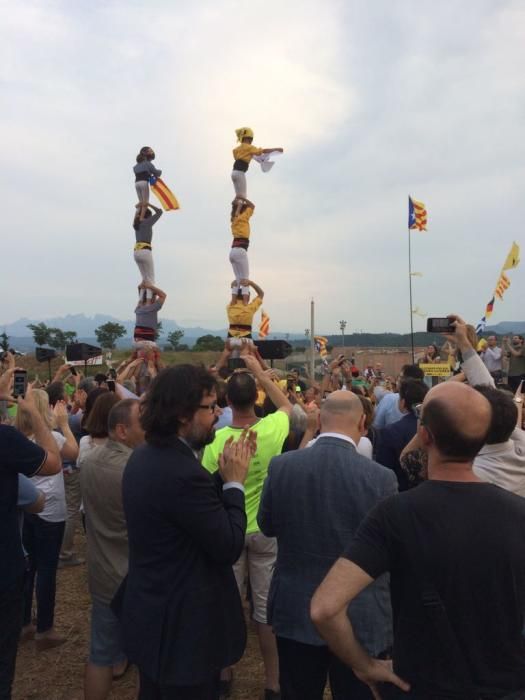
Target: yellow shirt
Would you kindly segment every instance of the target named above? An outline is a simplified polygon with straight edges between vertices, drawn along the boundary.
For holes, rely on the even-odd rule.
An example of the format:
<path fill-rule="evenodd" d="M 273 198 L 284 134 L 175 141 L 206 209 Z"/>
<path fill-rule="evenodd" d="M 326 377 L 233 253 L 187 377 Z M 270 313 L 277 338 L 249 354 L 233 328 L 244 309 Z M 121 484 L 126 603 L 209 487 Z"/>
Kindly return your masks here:
<path fill-rule="evenodd" d="M 238 301 L 231 305 L 226 306 L 228 319 L 230 325 L 241 325 L 252 326 L 253 317 L 255 313 L 262 304 L 262 299 L 258 296 L 246 306 L 242 301 Z M 229 331 L 231 336 L 240 338 L 250 335 L 251 330 L 234 329 Z"/>
<path fill-rule="evenodd" d="M 262 155 L 264 149 L 256 147 L 251 144 L 246 143 L 242 143 L 233 150 L 233 155 L 235 160 L 242 160 L 249 164 L 254 155 Z"/>
<path fill-rule="evenodd" d="M 234 238 L 244 238 L 249 239 L 250 235 L 250 227 L 249 220 L 255 210 L 251 207 L 247 207 L 244 211 L 234 218 L 231 224 L 231 231 Z"/>

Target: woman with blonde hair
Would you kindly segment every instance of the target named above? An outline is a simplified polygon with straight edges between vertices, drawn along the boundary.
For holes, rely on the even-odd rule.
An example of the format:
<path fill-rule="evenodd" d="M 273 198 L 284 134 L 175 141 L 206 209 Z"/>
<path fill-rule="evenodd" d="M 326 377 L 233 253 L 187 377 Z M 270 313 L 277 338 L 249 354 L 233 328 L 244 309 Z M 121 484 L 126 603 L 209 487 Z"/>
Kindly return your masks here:
<path fill-rule="evenodd" d="M 23 543 L 28 559 L 28 568 L 24 589 L 25 598 L 22 639 L 26 640 L 35 637 L 37 651 L 42 651 L 59 645 L 67 641 L 56 634 L 54 627 L 54 615 L 56 588 L 56 574 L 67 514 L 63 475 L 62 471 L 52 476 L 35 476 L 31 479 L 37 488 L 45 494 L 45 507 L 39 514 L 26 513 L 24 517 L 23 534 Z M 78 446 L 68 424 L 68 417 L 65 402 L 59 401 L 51 411 L 47 392 L 39 389 L 33 389 L 34 401 L 40 415 L 51 430 L 63 459 L 74 461 L 78 454 Z M 22 408 L 18 411 L 15 423 L 17 428 L 28 438 L 33 439 L 34 430 L 32 416 Z M 36 629 L 32 623 L 32 605 L 36 582 Z M 58 427 L 60 432 L 53 428 Z"/>

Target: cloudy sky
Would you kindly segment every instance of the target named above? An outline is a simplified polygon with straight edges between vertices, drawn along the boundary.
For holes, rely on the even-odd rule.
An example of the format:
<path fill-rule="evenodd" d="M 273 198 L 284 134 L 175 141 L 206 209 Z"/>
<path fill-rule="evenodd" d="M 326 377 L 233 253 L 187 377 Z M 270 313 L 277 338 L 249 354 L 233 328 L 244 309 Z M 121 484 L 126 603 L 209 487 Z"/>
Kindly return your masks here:
<path fill-rule="evenodd" d="M 139 146 L 153 145 L 166 180 L 181 201 L 182 210 L 165 214 L 155 228 L 154 251 L 158 284 L 169 294 L 163 315 L 185 325 L 223 328 L 231 274 L 229 208 L 233 192 L 230 176 L 236 126 L 251 125 L 257 146 L 283 146 L 286 152 L 267 175 L 253 163 L 248 173 L 248 195 L 256 203 L 250 251 L 251 276 L 263 287 L 273 330 L 302 331 L 309 323 L 309 300 L 315 297 L 319 332 L 337 332 L 340 318 L 348 321 L 347 330 L 406 331 L 409 327 L 407 256 L 407 194 L 427 203 L 430 231 L 412 236 L 413 269 L 424 274 L 414 279 L 414 304 L 429 316 L 458 311 L 475 323 L 481 316 L 513 239 L 522 243 L 525 200 L 525 3 L 520 0 L 415 1 L 411 0 L 247 0 L 55 1 L 14 3 L 1 0 L 0 60 L 3 233 L 0 325 L 24 316 L 38 319 L 70 313 L 108 313 L 124 319 L 132 316 L 139 274 L 132 258 L 134 236 L 131 225 L 135 195 L 132 167 Z M 512 283 L 503 303 L 496 305 L 492 321 L 524 319 L 525 263 L 509 273 Z M 415 329 L 423 329 L 424 320 L 415 316 Z"/>

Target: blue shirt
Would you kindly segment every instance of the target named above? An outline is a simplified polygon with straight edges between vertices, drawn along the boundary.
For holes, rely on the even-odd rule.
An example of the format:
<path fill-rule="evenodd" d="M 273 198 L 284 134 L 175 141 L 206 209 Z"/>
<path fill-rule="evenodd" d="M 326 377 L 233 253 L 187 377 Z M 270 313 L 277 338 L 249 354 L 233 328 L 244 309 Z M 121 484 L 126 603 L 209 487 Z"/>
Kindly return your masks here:
<path fill-rule="evenodd" d="M 376 410 L 374 419 L 372 425 L 376 428 L 383 428 L 403 418 L 405 414 L 402 413 L 399 408 L 399 393 L 387 393 L 382 398 Z"/>

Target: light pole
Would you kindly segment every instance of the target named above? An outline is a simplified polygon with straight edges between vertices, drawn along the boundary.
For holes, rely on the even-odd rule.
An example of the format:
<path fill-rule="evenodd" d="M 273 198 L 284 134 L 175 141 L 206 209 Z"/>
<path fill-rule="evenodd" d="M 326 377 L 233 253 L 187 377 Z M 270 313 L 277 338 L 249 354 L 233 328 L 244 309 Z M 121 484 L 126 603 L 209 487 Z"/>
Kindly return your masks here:
<path fill-rule="evenodd" d="M 340 328 L 342 336 L 342 346 L 344 349 L 345 345 L 345 329 L 347 325 L 347 321 L 345 320 L 340 320 L 339 323 Z"/>

